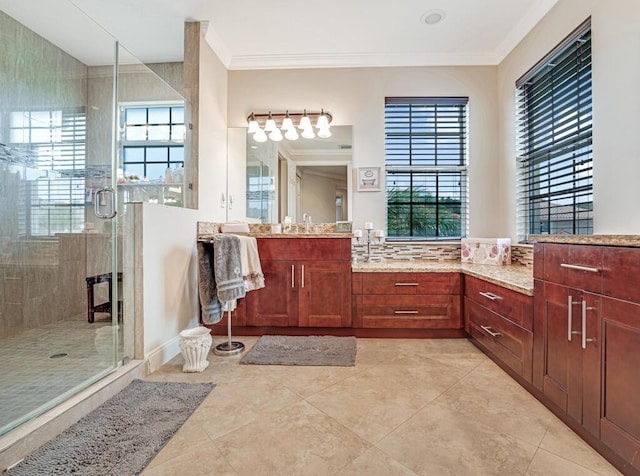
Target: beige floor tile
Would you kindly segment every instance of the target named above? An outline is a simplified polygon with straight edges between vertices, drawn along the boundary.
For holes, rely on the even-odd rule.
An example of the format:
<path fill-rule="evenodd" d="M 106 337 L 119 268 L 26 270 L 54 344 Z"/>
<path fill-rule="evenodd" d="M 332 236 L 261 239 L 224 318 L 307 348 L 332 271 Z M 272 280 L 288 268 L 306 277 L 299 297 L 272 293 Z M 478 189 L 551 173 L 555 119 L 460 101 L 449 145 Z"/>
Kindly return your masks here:
<path fill-rule="evenodd" d="M 218 384 L 192 416 L 195 420 L 199 422 L 210 437 L 214 439 L 249 423 L 264 413 L 278 410 L 301 400 L 301 397 L 271 378 L 263 372 L 261 376 L 256 376 L 243 380 L 236 380 L 231 383 L 225 382 Z"/>
<path fill-rule="evenodd" d="M 210 447 L 214 447 L 214 444 L 202 427 L 195 419 L 189 418 L 181 428 L 176 433 L 149 464 L 147 469 L 160 465 L 191 451 L 195 444 L 209 445 Z"/>
<path fill-rule="evenodd" d="M 383 437 L 410 417 L 430 400 L 411 390 L 409 385 L 405 385 L 397 375 L 392 375 L 383 368 L 376 367 L 368 369 L 307 398 L 306 401 L 336 420 L 369 442 L 374 443 Z"/>
<path fill-rule="evenodd" d="M 332 474 L 344 467 L 367 450 L 370 445 L 352 432 L 306 402 L 300 402 L 277 411 L 262 415 L 251 423 L 214 440 L 216 445 L 239 475 L 286 475 L 303 474 L 307 476 Z"/>
<path fill-rule="evenodd" d="M 150 466 L 142 472 L 142 476 L 174 476 L 178 475 L 201 476 L 237 476 L 237 472 L 232 468 L 216 446 L 211 443 L 199 441 L 194 441 L 191 448 L 187 449 L 182 453 L 173 458 L 158 464 Z"/>
<path fill-rule="evenodd" d="M 540 445 L 540 448 L 568 460 L 585 467 L 600 475 L 621 475 L 618 471 L 599 454 L 560 420 L 555 419 L 550 426 Z"/>
<path fill-rule="evenodd" d="M 536 453 L 530 465 L 525 474 L 528 476 L 596 476 L 598 473 L 593 472 L 586 468 L 541 449 L 539 449 Z"/>
<path fill-rule="evenodd" d="M 263 367 L 260 371 L 269 373 L 269 377 L 303 398 L 314 394 L 327 388 L 336 383 L 356 374 L 360 370 L 355 367 L 323 366 L 265 366 L 253 365 L 253 367 Z"/>
<path fill-rule="evenodd" d="M 365 375 L 369 378 L 376 378 L 381 381 L 400 388 L 406 388 L 410 391 L 421 396 L 425 404 L 432 400 L 440 395 L 467 375 L 468 371 L 442 363 L 429 357 L 418 355 L 410 355 L 408 356 L 399 356 L 385 363 L 368 369 L 360 375 Z"/>
<path fill-rule="evenodd" d="M 335 476 L 416 476 L 414 472 L 387 455 L 379 449 L 372 447 L 356 459 L 349 465 L 336 473 Z"/>
<path fill-rule="evenodd" d="M 420 475 L 456 476 L 463 475 L 512 475 L 523 474 L 536 450 L 535 446 L 505 434 L 499 433 L 469 417 L 462 415 L 447 407 L 431 403 L 381 441 L 375 445 L 394 459 Z"/>
<path fill-rule="evenodd" d="M 472 372 L 442 395 L 436 399 L 436 403 L 448 407 L 462 415 L 488 425 L 496 431 L 516 437 L 537 447 L 546 433 L 548 427 L 555 417 L 531 395 L 518 384 L 507 376 L 496 378 L 480 373 Z"/>

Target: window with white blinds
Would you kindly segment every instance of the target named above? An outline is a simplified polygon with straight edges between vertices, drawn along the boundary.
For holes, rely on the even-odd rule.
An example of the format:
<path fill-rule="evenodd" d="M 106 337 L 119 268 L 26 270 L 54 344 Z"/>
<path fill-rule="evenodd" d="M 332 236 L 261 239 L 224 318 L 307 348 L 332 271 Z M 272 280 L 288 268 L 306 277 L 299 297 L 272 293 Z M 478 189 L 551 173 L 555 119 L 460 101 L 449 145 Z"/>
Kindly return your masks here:
<path fill-rule="evenodd" d="M 467 113 L 468 97 L 409 97 L 405 98 L 385 98 L 385 163 L 387 214 L 387 234 L 390 239 L 438 239 L 459 238 L 467 235 L 468 221 L 467 217 L 468 203 L 467 170 L 468 163 L 467 126 Z"/>
<path fill-rule="evenodd" d="M 86 113 L 83 107 L 78 109 L 33 111 L 18 111 L 10 113 L 10 143 L 26 153 L 28 169 L 25 184 L 25 193 L 21 194 L 19 208 L 26 213 L 20 217 L 20 228 L 28 236 L 46 237 L 65 232 L 80 232 L 84 226 L 86 144 Z"/>
<path fill-rule="evenodd" d="M 593 229 L 592 154 L 592 110 L 591 41 L 590 19 L 589 19 L 516 83 L 517 95 L 518 142 L 518 233 L 521 240 L 529 234 L 591 234 Z"/>

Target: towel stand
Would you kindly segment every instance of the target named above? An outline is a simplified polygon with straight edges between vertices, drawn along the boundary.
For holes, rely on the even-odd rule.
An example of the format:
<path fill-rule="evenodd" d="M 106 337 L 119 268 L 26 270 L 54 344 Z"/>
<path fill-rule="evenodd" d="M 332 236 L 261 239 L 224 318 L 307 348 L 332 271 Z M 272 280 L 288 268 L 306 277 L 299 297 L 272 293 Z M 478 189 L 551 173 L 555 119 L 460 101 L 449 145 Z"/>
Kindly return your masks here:
<path fill-rule="evenodd" d="M 240 354 L 244 350 L 245 346 L 242 342 L 232 341 L 231 320 L 232 313 L 230 304 L 226 307 L 228 308 L 227 320 L 228 338 L 227 342 L 219 344 L 215 347 L 213 351 L 215 355 L 222 356 L 231 356 Z"/>

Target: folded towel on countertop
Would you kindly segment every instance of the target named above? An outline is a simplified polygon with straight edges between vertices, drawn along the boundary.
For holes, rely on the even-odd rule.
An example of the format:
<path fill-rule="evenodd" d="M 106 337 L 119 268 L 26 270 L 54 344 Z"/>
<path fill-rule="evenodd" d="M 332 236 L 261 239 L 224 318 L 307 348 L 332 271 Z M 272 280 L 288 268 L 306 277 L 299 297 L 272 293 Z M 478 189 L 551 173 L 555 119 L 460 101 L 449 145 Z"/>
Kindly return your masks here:
<path fill-rule="evenodd" d="M 238 236 L 240 243 L 240 250 L 242 270 L 242 276 L 246 292 L 266 287 L 265 286 L 264 277 L 261 266 L 256 237 Z"/>
<path fill-rule="evenodd" d="M 221 224 L 220 228 L 222 233 L 244 233 L 248 234 L 250 231 L 249 223 L 245 222 L 229 222 Z"/>

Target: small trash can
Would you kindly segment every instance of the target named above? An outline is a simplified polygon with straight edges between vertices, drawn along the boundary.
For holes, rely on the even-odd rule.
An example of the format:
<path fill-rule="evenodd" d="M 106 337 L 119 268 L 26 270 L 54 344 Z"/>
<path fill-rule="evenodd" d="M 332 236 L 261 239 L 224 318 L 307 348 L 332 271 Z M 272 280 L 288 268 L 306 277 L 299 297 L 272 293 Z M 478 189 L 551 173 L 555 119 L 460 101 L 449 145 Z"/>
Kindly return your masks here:
<path fill-rule="evenodd" d="M 183 372 L 202 372 L 208 367 L 209 363 L 207 356 L 211 348 L 213 340 L 208 328 L 200 326 L 195 328 L 187 329 L 180 332 L 179 346 L 185 362 L 183 366 Z"/>

